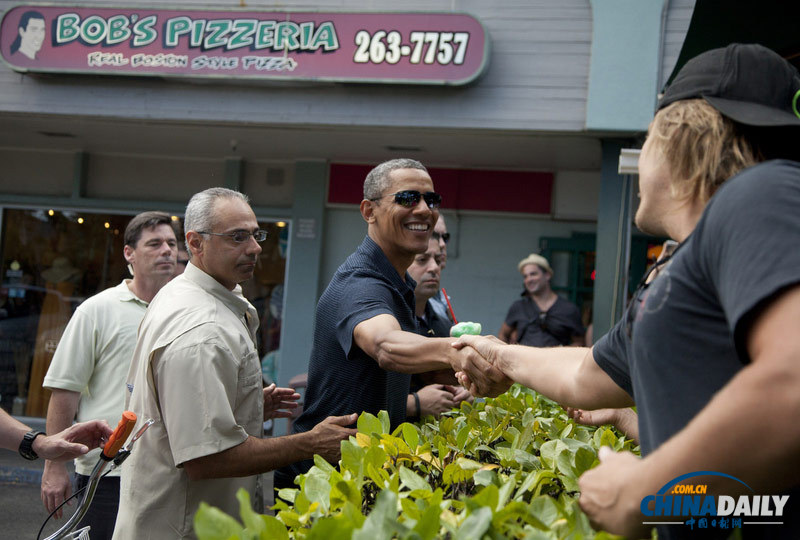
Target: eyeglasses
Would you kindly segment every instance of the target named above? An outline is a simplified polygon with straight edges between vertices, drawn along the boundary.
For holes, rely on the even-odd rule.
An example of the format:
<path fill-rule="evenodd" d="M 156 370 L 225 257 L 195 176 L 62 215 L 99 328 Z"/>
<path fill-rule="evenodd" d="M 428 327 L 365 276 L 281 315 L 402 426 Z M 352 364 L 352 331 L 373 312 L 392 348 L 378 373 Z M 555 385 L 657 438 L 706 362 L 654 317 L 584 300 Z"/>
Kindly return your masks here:
<path fill-rule="evenodd" d="M 442 199 L 441 195 L 435 192 L 430 192 L 422 193 L 416 190 L 405 190 L 391 194 L 369 199 L 371 201 L 377 201 L 385 197 L 393 196 L 395 203 L 406 208 L 413 208 L 417 206 L 422 198 L 430 210 L 440 208 Z"/>
<path fill-rule="evenodd" d="M 232 238 L 234 242 L 239 243 L 247 242 L 251 236 L 259 243 L 263 241 L 267 238 L 268 234 L 267 230 L 258 230 L 253 232 L 241 230 L 238 230 L 230 233 L 218 233 L 206 231 L 196 231 L 200 234 L 206 234 L 218 236 L 224 236 Z"/>

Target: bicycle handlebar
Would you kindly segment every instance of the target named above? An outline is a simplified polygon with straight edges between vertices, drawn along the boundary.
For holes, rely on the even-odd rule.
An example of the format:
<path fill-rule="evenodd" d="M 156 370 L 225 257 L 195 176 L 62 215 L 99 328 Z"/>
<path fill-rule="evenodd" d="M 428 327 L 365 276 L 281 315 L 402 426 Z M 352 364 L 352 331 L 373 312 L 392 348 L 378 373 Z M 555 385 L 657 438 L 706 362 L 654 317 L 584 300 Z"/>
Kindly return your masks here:
<path fill-rule="evenodd" d="M 93 498 L 99 480 L 105 467 L 115 458 L 132 431 L 137 420 L 136 414 L 130 411 L 124 411 L 119 423 L 106 443 L 99 459 L 89 476 L 84 497 L 72 517 L 59 529 L 44 540 L 57 540 L 63 538 L 74 530 L 86 513 Z M 140 431 L 139 435 L 152 423 L 150 419 Z"/>
<path fill-rule="evenodd" d="M 114 431 L 106 443 L 103 449 L 102 454 L 106 461 L 108 461 L 114 458 L 129 436 L 133 429 L 137 419 L 136 414 L 131 411 L 124 411 L 121 419 Z"/>

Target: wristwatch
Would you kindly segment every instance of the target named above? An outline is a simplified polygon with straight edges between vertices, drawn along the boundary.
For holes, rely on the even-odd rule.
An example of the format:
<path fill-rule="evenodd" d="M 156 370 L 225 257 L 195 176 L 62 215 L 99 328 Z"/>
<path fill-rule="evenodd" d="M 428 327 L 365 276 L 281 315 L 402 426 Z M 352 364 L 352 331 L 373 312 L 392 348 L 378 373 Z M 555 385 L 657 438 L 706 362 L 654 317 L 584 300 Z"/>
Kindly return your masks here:
<path fill-rule="evenodd" d="M 32 447 L 33 443 L 37 436 L 42 435 L 46 435 L 44 432 L 36 430 L 31 430 L 24 435 L 19 447 L 19 454 L 27 460 L 35 460 L 39 457 L 33 449 Z"/>

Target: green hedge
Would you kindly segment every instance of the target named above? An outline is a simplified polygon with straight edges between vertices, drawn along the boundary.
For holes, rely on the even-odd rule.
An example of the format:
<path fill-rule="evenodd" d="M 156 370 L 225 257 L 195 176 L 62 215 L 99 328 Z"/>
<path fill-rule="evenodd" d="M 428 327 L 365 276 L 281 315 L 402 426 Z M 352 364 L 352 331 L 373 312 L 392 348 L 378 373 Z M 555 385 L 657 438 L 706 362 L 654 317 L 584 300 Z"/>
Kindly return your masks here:
<path fill-rule="evenodd" d="M 597 450 L 602 446 L 638 452 L 638 447 L 611 428 L 594 428 L 575 424 L 557 404 L 518 385 L 496 399 L 467 403 L 436 420 L 430 418 L 418 424 L 404 423 L 390 433 L 388 415 L 383 411 L 376 417 L 365 412 L 358 420 L 358 436 L 342 442 L 342 458 L 338 469 L 316 456 L 314 468 L 296 479 L 300 489 L 280 489 L 274 517 L 253 512 L 247 492 L 239 491 L 242 524 L 215 508 L 202 504 L 195 516 L 195 530 L 200 540 L 259 539 L 360 540 L 453 538 L 457 540 L 515 538 L 522 539 L 617 538 L 609 533 L 594 531 L 578 505 L 578 476 L 598 463 Z"/>

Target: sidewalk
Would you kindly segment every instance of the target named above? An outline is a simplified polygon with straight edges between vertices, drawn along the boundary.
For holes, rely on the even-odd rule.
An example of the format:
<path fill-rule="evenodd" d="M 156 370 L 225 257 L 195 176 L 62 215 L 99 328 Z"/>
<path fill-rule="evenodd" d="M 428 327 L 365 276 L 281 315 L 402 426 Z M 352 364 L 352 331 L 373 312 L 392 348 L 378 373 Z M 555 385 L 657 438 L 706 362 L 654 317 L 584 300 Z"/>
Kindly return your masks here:
<path fill-rule="evenodd" d="M 0 537 L 24 540 L 34 540 L 39 529 L 47 515 L 40 498 L 40 487 L 44 461 L 40 459 L 32 461 L 26 461 L 15 452 L 0 449 L 0 523 L 4 524 Z M 267 473 L 262 476 L 265 509 L 274 504 L 272 485 L 272 473 Z M 44 430 L 45 419 L 18 417 L 19 420 L 35 429 Z M 44 532 L 43 537 L 53 532 L 64 522 L 63 518 L 58 521 L 51 520 Z M 74 469 L 71 461 L 68 467 L 71 473 Z M 75 508 L 74 504 L 68 512 Z"/>

